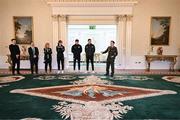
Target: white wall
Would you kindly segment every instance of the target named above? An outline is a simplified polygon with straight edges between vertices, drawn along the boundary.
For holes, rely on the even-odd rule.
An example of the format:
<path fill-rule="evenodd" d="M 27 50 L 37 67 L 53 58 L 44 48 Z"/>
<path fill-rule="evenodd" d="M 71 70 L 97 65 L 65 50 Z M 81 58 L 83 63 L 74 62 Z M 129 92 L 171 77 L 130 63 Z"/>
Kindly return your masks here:
<path fill-rule="evenodd" d="M 144 68 L 144 55 L 147 54 L 150 43 L 150 21 L 152 16 L 171 16 L 172 20 L 171 22 L 170 39 L 170 45 L 168 46 L 163 47 L 164 49 L 164 54 L 173 55 L 175 55 L 180 54 L 180 51 L 178 51 L 178 48 L 180 48 L 180 39 L 179 41 L 180 35 L 179 33 L 180 29 L 179 25 L 180 23 L 179 15 L 180 1 L 178 0 L 140 0 L 138 4 L 136 5 L 134 9 L 133 28 L 132 50 L 132 61 L 130 66 L 133 66 L 134 70 L 136 68 Z M 167 63 L 155 62 L 152 64 L 152 68 L 155 69 L 165 69 L 169 67 L 169 64 Z M 141 62 L 141 64 L 135 64 L 135 62 Z M 154 51 L 156 53 L 157 46 L 156 48 L 155 46 Z M 177 64 L 176 67 L 179 67 L 180 65 Z"/>
<path fill-rule="evenodd" d="M 0 10 L 1 15 L 0 22 L 1 27 L 0 28 L 1 33 L 0 40 L 0 68 L 7 68 L 8 64 L 5 64 L 6 59 L 7 59 L 6 55 L 9 53 L 8 46 L 11 43 L 10 40 L 15 37 L 14 36 L 13 17 L 14 16 L 33 16 L 34 30 L 34 40 L 35 44 L 39 47 L 40 53 L 41 53 L 40 56 L 43 56 L 43 52 L 42 52 L 44 45 L 45 42 L 52 42 L 52 24 L 51 11 L 50 7 L 46 4 L 44 0 L 0 0 Z M 29 62 L 25 62 L 26 64 L 22 64 L 25 63 L 23 62 L 21 63 L 22 67 L 28 67 L 29 66 Z M 40 68 L 44 68 L 43 65 L 42 59 L 40 59 Z"/>
<path fill-rule="evenodd" d="M 145 63 L 144 56 L 147 52 L 149 47 L 150 35 L 150 20 L 151 16 L 171 16 L 172 18 L 171 26 L 170 41 L 170 45 L 165 47 L 164 48 L 164 54 L 180 54 L 180 49 L 179 51 L 180 45 L 180 14 L 179 16 L 180 10 L 180 0 L 139 0 L 139 3 L 135 6 L 134 11 L 133 23 L 132 44 L 132 57 L 128 59 L 129 66 L 128 64 L 127 69 L 145 69 Z M 8 68 L 8 64 L 5 63 L 6 59 L 6 54 L 9 54 L 8 47 L 10 41 L 14 36 L 13 20 L 13 16 L 33 16 L 34 22 L 34 39 L 35 43 L 39 48 L 41 54 L 39 55 L 43 56 L 43 51 L 44 43 L 48 41 L 52 44 L 53 40 L 52 39 L 52 27 L 51 8 L 46 4 L 44 0 L 0 0 L 0 17 L 1 15 L 0 22 L 0 68 Z M 157 69 L 166 69 L 169 67 L 168 63 L 155 62 L 152 64 L 152 68 Z M 44 68 L 43 60 L 41 56 L 39 63 L 40 68 Z M 176 67 L 180 67 L 180 59 L 176 66 Z M 24 64 L 23 63 L 24 67 L 29 67 Z"/>
<path fill-rule="evenodd" d="M 140 0 L 134 10 L 133 34 L 132 47 L 132 54 L 135 55 L 143 55 L 147 53 L 148 45 L 149 47 L 150 37 L 150 21 L 152 16 L 171 16 L 172 18 L 171 24 L 170 39 L 170 46 L 166 47 L 165 48 L 165 53 L 169 54 L 173 54 L 177 52 L 178 45 L 180 44 L 179 35 L 178 37 L 179 33 L 180 27 L 178 26 L 180 21 L 179 20 L 179 13 L 178 11 L 180 7 L 179 0 L 154 0 L 156 1 L 150 0 Z M 139 43 L 141 43 L 141 47 L 138 46 Z"/>

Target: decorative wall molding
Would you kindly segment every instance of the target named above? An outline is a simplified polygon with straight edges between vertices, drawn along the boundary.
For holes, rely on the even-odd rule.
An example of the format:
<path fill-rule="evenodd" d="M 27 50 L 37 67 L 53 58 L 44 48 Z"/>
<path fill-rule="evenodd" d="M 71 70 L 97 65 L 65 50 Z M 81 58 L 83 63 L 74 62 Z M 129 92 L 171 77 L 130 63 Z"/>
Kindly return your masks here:
<path fill-rule="evenodd" d="M 111 2 L 109 3 L 116 2 L 134 2 L 138 0 L 44 0 L 47 2 Z"/>
<path fill-rule="evenodd" d="M 117 18 L 117 22 L 120 21 L 131 21 L 133 17 L 133 15 L 118 15 Z"/>
<path fill-rule="evenodd" d="M 118 15 L 117 18 L 117 22 L 122 21 L 126 21 L 126 15 Z"/>
<path fill-rule="evenodd" d="M 44 0 L 48 3 L 47 4 L 51 6 L 52 10 L 53 28 L 53 48 L 55 49 L 57 42 L 60 38 L 63 42 L 66 48 L 68 47 L 67 40 L 67 28 L 68 24 L 112 24 L 117 25 L 117 45 L 119 53 L 116 64 L 119 68 L 126 69 L 128 62 L 127 62 L 129 59 L 131 55 L 131 51 L 132 27 L 133 9 L 134 5 L 138 3 L 138 0 Z M 67 69 L 68 65 L 68 55 L 66 51 L 66 61 L 65 66 Z"/>
<path fill-rule="evenodd" d="M 58 15 L 52 15 L 53 21 L 58 21 L 59 20 L 63 21 L 67 21 L 67 15 L 62 15 L 56 14 Z"/>
<path fill-rule="evenodd" d="M 127 21 L 132 21 L 133 17 L 133 15 L 127 15 L 126 17 Z"/>
<path fill-rule="evenodd" d="M 55 7 L 55 6 L 58 7 L 58 6 L 61 7 L 112 7 L 127 6 L 131 6 L 138 3 L 138 0 L 45 0 L 47 3 L 48 4 Z"/>
<path fill-rule="evenodd" d="M 53 22 L 54 21 L 58 21 L 59 15 L 52 15 Z"/>
<path fill-rule="evenodd" d="M 67 21 L 67 15 L 59 15 L 59 19 L 62 21 Z"/>

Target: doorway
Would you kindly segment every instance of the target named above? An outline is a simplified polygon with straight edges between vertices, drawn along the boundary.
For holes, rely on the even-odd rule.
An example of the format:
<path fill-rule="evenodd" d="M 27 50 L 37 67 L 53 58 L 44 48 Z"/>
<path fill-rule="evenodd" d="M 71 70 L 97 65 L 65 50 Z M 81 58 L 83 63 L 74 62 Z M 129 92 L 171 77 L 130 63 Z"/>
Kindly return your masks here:
<path fill-rule="evenodd" d="M 73 64 L 73 55 L 71 51 L 71 48 L 74 44 L 75 39 L 79 39 L 79 42 L 83 49 L 81 56 L 81 66 L 85 66 L 85 46 L 86 45 L 89 38 L 92 39 L 92 43 L 94 44 L 96 48 L 94 60 L 95 62 L 95 66 L 104 66 L 106 60 L 107 54 L 101 54 L 102 51 L 105 51 L 110 44 L 110 41 L 113 40 L 116 42 L 117 32 L 117 26 L 115 25 L 68 25 L 68 61 L 69 66 L 72 66 Z"/>

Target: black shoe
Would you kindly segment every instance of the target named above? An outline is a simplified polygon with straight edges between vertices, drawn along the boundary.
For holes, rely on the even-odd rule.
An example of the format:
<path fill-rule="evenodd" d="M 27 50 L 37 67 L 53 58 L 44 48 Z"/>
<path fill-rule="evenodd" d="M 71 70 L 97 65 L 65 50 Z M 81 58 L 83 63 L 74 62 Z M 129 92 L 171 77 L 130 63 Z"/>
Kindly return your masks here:
<path fill-rule="evenodd" d="M 104 73 L 104 76 L 108 76 L 110 75 L 106 73 L 105 75 Z"/>
<path fill-rule="evenodd" d="M 111 77 L 114 77 L 113 73 L 112 75 L 111 73 Z"/>

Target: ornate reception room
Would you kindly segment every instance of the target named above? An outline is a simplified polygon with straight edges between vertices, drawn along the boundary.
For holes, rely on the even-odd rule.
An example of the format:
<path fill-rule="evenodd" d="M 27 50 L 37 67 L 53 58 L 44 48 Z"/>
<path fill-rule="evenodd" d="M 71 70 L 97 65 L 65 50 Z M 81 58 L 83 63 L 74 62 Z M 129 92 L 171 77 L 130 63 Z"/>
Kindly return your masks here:
<path fill-rule="evenodd" d="M 134 119 L 180 119 L 180 19 L 180 0 L 0 0 L 0 97 L 0 119 L 41 120 L 51 119 L 66 120 L 111 120 Z"/>

